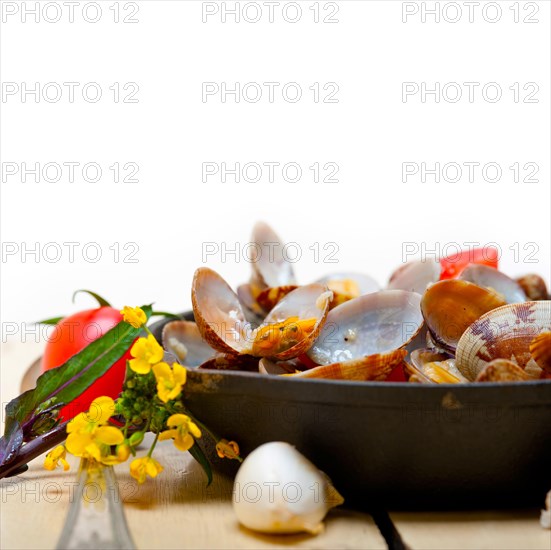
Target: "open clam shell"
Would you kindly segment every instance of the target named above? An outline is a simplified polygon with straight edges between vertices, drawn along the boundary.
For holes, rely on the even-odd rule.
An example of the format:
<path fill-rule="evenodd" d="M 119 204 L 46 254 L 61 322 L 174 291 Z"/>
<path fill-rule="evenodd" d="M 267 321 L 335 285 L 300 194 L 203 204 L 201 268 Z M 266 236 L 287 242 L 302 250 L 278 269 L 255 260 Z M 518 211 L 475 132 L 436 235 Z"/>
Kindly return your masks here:
<path fill-rule="evenodd" d="M 492 267 L 479 264 L 470 264 L 460 274 L 459 279 L 465 280 L 473 283 L 479 286 L 493 290 L 505 298 L 507 303 L 513 303 L 524 302 L 527 298 L 525 293 L 521 286 L 515 281 L 503 273 Z"/>
<path fill-rule="evenodd" d="M 278 303 L 288 294 L 297 288 L 297 285 L 287 285 L 283 286 L 266 288 L 258 293 L 256 300 L 257 303 L 263 311 L 268 312 L 272 310 L 275 306 Z"/>
<path fill-rule="evenodd" d="M 475 380 L 486 365 L 495 359 L 507 359 L 524 369 L 532 359 L 530 352 L 530 345 L 536 336 L 544 332 L 551 331 L 551 301 L 531 301 L 515 304 L 511 304 L 500 307 L 483 315 L 465 331 L 458 343 L 456 354 L 456 366 L 468 380 Z"/>
<path fill-rule="evenodd" d="M 207 267 L 196 269 L 192 285 L 192 301 L 194 314 L 199 331 L 206 342 L 217 351 L 231 354 L 244 353 L 248 345 L 248 335 L 250 328 L 237 295 L 220 275 Z"/>
<path fill-rule="evenodd" d="M 272 228 L 267 224 L 263 222 L 259 222 L 254 226 L 251 240 L 255 246 L 251 249 L 252 269 L 251 283 L 255 289 L 259 291 L 267 288 L 283 286 L 296 284 L 292 263 L 287 260 L 285 249 L 285 245 Z"/>
<path fill-rule="evenodd" d="M 195 322 L 187 321 L 171 321 L 164 326 L 162 332 L 162 344 L 164 349 L 173 353 L 182 364 L 191 367 L 197 367 L 215 355 L 214 349 L 204 341 Z"/>
<path fill-rule="evenodd" d="M 327 290 L 324 285 L 315 283 L 299 287 L 288 294 L 271 310 L 260 327 L 254 332 L 252 345 L 248 353 L 262 357 L 270 357 L 277 360 L 286 360 L 294 358 L 306 352 L 317 337 L 327 317 L 332 296 L 332 292 Z"/>
<path fill-rule="evenodd" d="M 506 359 L 495 359 L 487 364 L 478 375 L 475 382 L 514 382 L 530 380 L 531 378 L 526 372 L 514 363 Z"/>
<path fill-rule="evenodd" d="M 495 292 L 464 280 L 454 279 L 448 279 L 436 283 L 429 287 L 423 296 L 421 303 L 421 310 L 427 326 L 436 345 L 450 351 L 454 352 L 460 338 L 468 327 L 484 314 L 506 304 L 505 300 Z"/>
<path fill-rule="evenodd" d="M 424 377 L 433 382 L 438 383 L 463 383 L 468 381 L 457 368 L 455 364 L 455 360 L 448 355 L 450 354 L 437 352 L 429 349 L 419 349 L 412 352 L 410 356 L 410 361 L 414 368 L 421 372 Z"/>
<path fill-rule="evenodd" d="M 421 329 L 423 322 L 419 306 L 421 298 L 419 294 L 398 290 L 384 290 L 362 296 L 346 302 L 330 311 L 325 325 L 307 355 L 317 364 L 326 365 L 359 359 L 370 355 L 385 354 L 406 346 Z"/>
<path fill-rule="evenodd" d="M 550 298 L 546 284 L 542 277 L 536 274 L 527 274 L 527 275 L 517 278 L 516 281 L 524 291 L 528 299 L 533 301 L 546 300 L 550 299 Z"/>
<path fill-rule="evenodd" d="M 334 293 L 334 297 L 331 306 L 333 308 L 351 299 L 380 290 L 380 286 L 373 278 L 368 275 L 360 273 L 344 272 L 332 274 L 321 278 L 315 281 L 325 285 Z"/>
<path fill-rule="evenodd" d="M 418 260 L 409 262 L 394 271 L 390 278 L 388 285 L 389 289 L 405 290 L 422 294 L 424 293 L 428 286 L 438 281 L 440 277 L 441 269 L 440 263 L 435 261 L 426 261 Z"/>
<path fill-rule="evenodd" d="M 253 295 L 252 285 L 247 283 L 248 284 L 243 284 L 237 287 L 237 295 L 242 307 L 247 320 L 252 324 L 256 326 L 261 323 L 266 313 L 260 306 Z"/>
<path fill-rule="evenodd" d="M 316 367 L 298 373 L 287 375 L 300 378 L 316 378 L 336 380 L 379 381 L 386 379 L 392 370 L 403 362 L 407 352 L 403 349 L 397 349 L 387 353 L 375 354 L 351 360 Z"/>
<path fill-rule="evenodd" d="M 547 373 L 551 374 L 551 332 L 543 332 L 535 337 L 530 344 L 529 348 L 531 355 L 541 369 L 542 369 Z"/>

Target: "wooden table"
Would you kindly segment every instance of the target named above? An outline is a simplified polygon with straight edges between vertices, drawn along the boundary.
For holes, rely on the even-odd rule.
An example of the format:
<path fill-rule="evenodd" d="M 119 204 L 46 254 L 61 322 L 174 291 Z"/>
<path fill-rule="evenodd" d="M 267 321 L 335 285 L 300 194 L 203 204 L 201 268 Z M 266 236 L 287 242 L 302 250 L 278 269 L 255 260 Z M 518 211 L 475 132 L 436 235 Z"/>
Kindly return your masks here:
<path fill-rule="evenodd" d="M 164 442 L 156 456 L 165 465 L 165 471 L 155 480 L 149 480 L 140 487 L 128 475 L 128 464 L 116 466 L 117 476 L 130 530 L 139 549 L 203 548 L 342 548 L 383 549 L 388 547 L 372 518 L 365 514 L 344 509 L 333 510 L 327 518 L 325 532 L 317 536 L 266 536 L 252 533 L 238 524 L 231 506 L 232 480 L 216 474 L 212 486 L 206 487 L 205 478 L 199 467 L 187 453 L 179 453 L 170 442 Z M 515 550 L 536 549 L 551 550 L 551 531 L 542 529 L 539 524 L 539 510 L 479 512 L 390 513 L 391 518 L 406 544 L 412 549 L 425 550 L 508 549 Z M 49 472 L 42 469 L 42 459 L 31 462 L 29 471 L 20 476 L 0 481 L 0 549 L 29 549 L 54 548 L 62 528 L 69 503 L 78 462 L 71 458 L 72 470 L 68 472 Z M 24 370 L 41 352 L 42 344 L 33 342 L 21 343 L 10 342 L 2 345 L 0 372 L 1 397 L 4 404 L 17 393 Z"/>

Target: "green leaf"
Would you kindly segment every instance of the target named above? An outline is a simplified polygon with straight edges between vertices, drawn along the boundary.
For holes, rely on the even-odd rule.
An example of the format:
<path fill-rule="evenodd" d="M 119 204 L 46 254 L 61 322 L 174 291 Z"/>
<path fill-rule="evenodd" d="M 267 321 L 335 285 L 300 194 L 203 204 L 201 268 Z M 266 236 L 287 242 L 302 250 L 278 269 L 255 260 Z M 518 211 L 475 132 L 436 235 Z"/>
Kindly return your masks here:
<path fill-rule="evenodd" d="M 171 318 L 178 320 L 182 320 L 182 317 L 179 315 L 167 312 L 159 311 L 153 311 L 151 315 L 152 317 L 157 316 L 161 316 Z"/>
<path fill-rule="evenodd" d="M 47 319 L 35 322 L 35 324 L 55 325 L 56 325 L 65 317 L 55 317 L 53 318 Z"/>
<path fill-rule="evenodd" d="M 200 464 L 204 471 L 207 477 L 207 487 L 211 484 L 212 480 L 212 471 L 210 463 L 207 458 L 200 446 L 199 446 L 197 442 L 189 449 L 190 453 L 196 461 Z"/>
<path fill-rule="evenodd" d="M 102 297 L 96 293 L 92 291 L 84 289 L 79 289 L 74 292 L 73 295 L 72 299 L 73 303 L 74 303 L 76 295 L 79 293 L 84 293 L 88 294 L 94 298 L 95 298 L 98 303 L 100 307 L 111 307 L 111 304 L 106 300 Z"/>
<path fill-rule="evenodd" d="M 90 344 L 59 367 L 47 371 L 39 377 L 35 388 L 24 393 L 9 403 L 6 407 L 6 420 L 5 433 L 9 433 L 10 426 L 14 422 L 19 422 L 22 426 L 38 412 L 46 407 L 51 407 L 57 403 L 61 405 L 71 402 L 92 384 L 96 379 L 104 374 L 129 348 L 142 329 L 133 327 L 126 322 L 122 321 L 101 337 Z M 151 305 L 141 307 L 148 318 L 151 314 Z"/>

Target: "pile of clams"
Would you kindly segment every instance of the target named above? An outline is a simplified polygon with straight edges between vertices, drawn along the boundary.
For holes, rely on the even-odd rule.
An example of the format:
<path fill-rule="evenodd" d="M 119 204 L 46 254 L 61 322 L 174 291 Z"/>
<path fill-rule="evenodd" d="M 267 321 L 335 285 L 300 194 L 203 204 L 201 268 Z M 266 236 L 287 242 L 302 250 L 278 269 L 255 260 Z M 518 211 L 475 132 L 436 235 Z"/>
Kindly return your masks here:
<path fill-rule="evenodd" d="M 467 262 L 456 278 L 443 278 L 440 261 L 432 260 L 407 262 L 395 271 L 384 290 L 367 274 L 339 273 L 302 286 L 298 284 L 291 264 L 282 256 L 283 242 L 268 225 L 259 222 L 254 228 L 251 242 L 255 244 L 250 281 L 234 290 L 218 273 L 204 266 L 195 272 L 192 287 L 192 299 L 195 321 L 172 321 L 163 326 L 162 345 L 185 366 L 192 368 L 250 371 L 273 376 L 364 381 L 408 381 L 414 383 L 512 382 L 551 379 L 551 302 L 545 281 L 534 273 L 514 280 L 492 266 Z"/>

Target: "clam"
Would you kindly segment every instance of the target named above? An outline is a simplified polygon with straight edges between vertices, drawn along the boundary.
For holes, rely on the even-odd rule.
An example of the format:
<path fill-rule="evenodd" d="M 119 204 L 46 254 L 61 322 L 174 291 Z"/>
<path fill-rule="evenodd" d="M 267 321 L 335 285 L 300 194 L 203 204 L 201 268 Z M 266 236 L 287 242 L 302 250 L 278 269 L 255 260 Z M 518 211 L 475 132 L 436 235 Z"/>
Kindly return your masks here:
<path fill-rule="evenodd" d="M 389 289 L 400 289 L 423 294 L 428 286 L 438 281 L 440 277 L 441 269 L 440 263 L 435 261 L 430 261 L 419 260 L 409 262 L 400 267 L 391 275 L 388 286 Z"/>
<path fill-rule="evenodd" d="M 507 303 L 513 303 L 524 302 L 527 298 L 525 293 L 521 286 L 515 281 L 503 273 L 492 267 L 479 264 L 470 264 L 460 274 L 459 279 L 465 280 L 476 284 L 479 286 L 491 289 L 501 295 Z"/>
<path fill-rule="evenodd" d="M 506 359 L 495 359 L 487 364 L 478 375 L 475 382 L 514 382 L 530 380 L 531 378 L 526 372 L 514 363 Z"/>
<path fill-rule="evenodd" d="M 177 358 L 180 363 L 190 367 L 197 367 L 214 356 L 216 352 L 203 339 L 199 330 L 195 322 L 185 321 L 171 321 L 164 326 L 162 333 L 162 344 L 165 350 L 173 353 Z"/>
<path fill-rule="evenodd" d="M 223 370 L 257 372 L 259 371 L 259 359 L 255 357 L 248 355 L 218 354 L 200 365 L 198 369 Z"/>
<path fill-rule="evenodd" d="M 278 375 L 295 373 L 304 369 L 304 365 L 301 364 L 295 359 L 287 361 L 273 361 L 265 357 L 260 359 L 258 366 L 258 369 L 261 374 Z"/>
<path fill-rule="evenodd" d="M 468 380 L 475 380 L 488 363 L 496 359 L 506 359 L 524 369 L 534 362 L 530 352 L 530 345 L 539 334 L 551 331 L 551 301 L 531 301 L 506 305 L 493 310 L 483 315 L 465 330 L 457 345 L 456 356 L 456 366 Z"/>
<path fill-rule="evenodd" d="M 548 300 L 549 298 L 548 290 L 545 282 L 542 277 L 536 274 L 529 274 L 516 279 L 516 281 L 524 291 L 528 299 L 533 301 Z"/>
<path fill-rule="evenodd" d="M 256 298 L 256 301 L 261 310 L 268 312 L 272 310 L 278 302 L 290 292 L 298 288 L 297 285 L 282 285 L 284 286 L 270 287 L 259 292 Z"/>
<path fill-rule="evenodd" d="M 403 362 L 406 355 L 406 351 L 402 349 L 396 349 L 387 353 L 375 354 L 346 361 L 338 362 L 327 365 L 318 366 L 301 372 L 287 375 L 300 378 L 313 378 L 339 380 L 374 381 L 385 380 L 392 370 Z"/>
<path fill-rule="evenodd" d="M 455 364 L 455 360 L 448 355 L 450 354 L 437 352 L 429 349 L 419 349 L 411 352 L 410 360 L 414 368 L 430 381 L 437 383 L 463 383 L 468 381 L 457 368 Z"/>
<path fill-rule="evenodd" d="M 237 294 L 244 311 L 247 321 L 256 326 L 260 324 L 265 316 L 265 312 L 258 303 L 253 295 L 252 284 L 242 284 L 237 287 Z"/>
<path fill-rule="evenodd" d="M 541 369 L 542 369 L 547 373 L 551 374 L 551 332 L 542 332 L 531 341 L 529 348 L 530 353 L 532 357 Z"/>
<path fill-rule="evenodd" d="M 198 329 L 206 342 L 217 351 L 224 353 L 235 354 L 244 353 L 248 346 L 248 335 L 250 331 L 250 326 L 245 317 L 244 312 L 238 297 L 227 283 L 219 274 L 212 270 L 204 267 L 196 270 L 192 285 L 192 301 L 194 314 Z"/>
<path fill-rule="evenodd" d="M 313 284 L 300 287 L 287 294 L 270 312 L 258 328 L 253 329 L 247 321 L 238 297 L 220 275 L 207 268 L 200 268 L 195 273 L 192 289 L 192 300 L 194 313 L 199 331 L 205 340 L 217 351 L 228 354 L 247 354 L 259 357 L 270 357 L 280 360 L 291 359 L 305 352 L 317 336 L 327 316 L 332 295 L 323 285 Z"/>
<path fill-rule="evenodd" d="M 249 353 L 261 357 L 270 357 L 280 360 L 286 360 L 291 359 L 306 352 L 318 335 L 326 319 L 333 294 L 323 285 L 314 283 L 300 287 L 286 295 L 270 312 L 260 327 L 254 331 L 252 342 Z"/>
<path fill-rule="evenodd" d="M 421 303 L 421 309 L 427 326 L 436 345 L 450 351 L 454 352 L 458 342 L 465 330 L 482 315 L 498 307 L 505 305 L 504 299 L 495 292 L 464 280 L 454 279 L 447 279 L 434 284 L 427 289 L 423 296 Z"/>
<path fill-rule="evenodd" d="M 393 368 L 403 361 L 407 351 L 402 349 L 412 340 L 421 329 L 423 322 L 419 307 L 421 296 L 415 293 L 397 290 L 385 290 L 358 297 L 346 302 L 330 311 L 326 323 L 307 354 L 310 359 L 320 366 L 296 375 L 300 377 L 311 377 L 361 379 L 379 380 L 387 376 Z"/>
<path fill-rule="evenodd" d="M 253 273 L 251 279 L 254 291 L 260 291 L 266 288 L 291 285 L 296 285 L 296 280 L 294 274 L 292 265 L 286 257 L 285 250 L 285 245 L 272 228 L 264 222 L 259 222 L 254 226 L 251 240 L 254 245 L 251 256 Z"/>
<path fill-rule="evenodd" d="M 345 272 L 329 275 L 315 281 L 325 285 L 335 294 L 330 308 L 335 307 L 351 299 L 380 290 L 379 284 L 372 278 L 366 274 Z"/>

